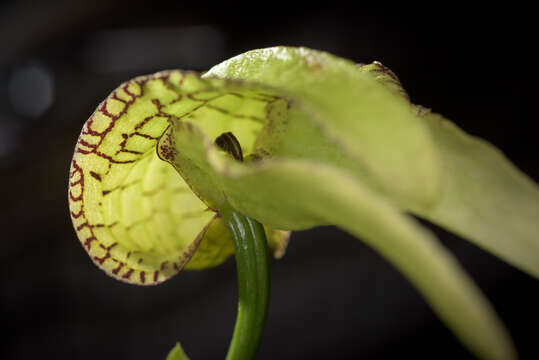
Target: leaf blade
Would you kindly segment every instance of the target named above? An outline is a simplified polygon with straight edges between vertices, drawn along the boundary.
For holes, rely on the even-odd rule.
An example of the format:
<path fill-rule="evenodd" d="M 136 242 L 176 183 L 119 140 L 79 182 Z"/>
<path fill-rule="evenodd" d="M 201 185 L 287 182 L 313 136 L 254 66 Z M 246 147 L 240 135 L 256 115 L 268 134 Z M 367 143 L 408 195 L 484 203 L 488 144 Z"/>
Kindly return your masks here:
<path fill-rule="evenodd" d="M 517 357 L 509 335 L 487 300 L 460 266 L 457 260 L 442 247 L 433 236 L 410 218 L 400 213 L 389 204 L 341 170 L 320 164 L 303 161 L 282 160 L 267 164 L 251 171 L 227 169 L 229 199 L 234 206 L 247 213 L 254 212 L 257 203 L 264 202 L 271 208 L 281 207 L 283 212 L 291 212 L 296 201 L 301 204 L 302 218 L 310 216 L 313 222 L 335 224 L 364 241 L 391 262 L 418 290 L 441 319 L 468 348 L 482 359 L 511 359 Z M 268 195 L 261 197 L 255 194 L 248 199 L 233 197 L 234 192 L 263 186 Z M 304 182 L 305 174 L 308 174 L 309 182 Z"/>
<path fill-rule="evenodd" d="M 303 48 L 275 47 L 246 52 L 215 66 L 203 75 L 204 79 L 214 77 L 250 81 L 274 87 L 299 100 L 305 105 L 301 110 L 308 113 L 312 121 L 333 141 L 334 145 L 355 159 L 357 167 L 364 167 L 365 179 L 372 188 L 378 188 L 397 204 L 419 203 L 425 205 L 435 202 L 439 191 L 439 165 L 435 147 L 426 126 L 415 117 L 404 97 L 380 83 L 358 65 L 324 52 Z"/>
<path fill-rule="evenodd" d="M 462 236 L 480 247 L 489 251 L 513 265 L 539 279 L 539 186 L 518 169 L 497 149 L 485 141 L 466 134 L 455 125 L 437 114 L 428 114 L 424 119 L 428 125 L 436 141 L 443 164 L 444 181 L 440 201 L 430 208 L 421 208 L 414 210 L 417 214 Z"/>
<path fill-rule="evenodd" d="M 166 358 L 166 360 L 189 360 L 189 359 L 185 353 L 179 342 L 174 346 L 174 347 L 168 354 Z"/>
<path fill-rule="evenodd" d="M 238 163 L 229 155 L 222 152 L 194 125 L 187 126 L 179 122 L 173 127 L 175 145 L 182 154 L 175 166 L 182 167 L 186 158 L 193 162 L 190 166 L 214 181 L 228 203 L 235 209 L 275 228 L 299 228 L 330 224 L 335 224 L 363 240 L 387 259 L 414 284 L 438 315 L 464 344 L 481 357 L 492 359 L 511 359 L 517 357 L 510 337 L 487 300 L 454 258 L 438 243 L 434 237 L 351 174 L 339 168 L 310 160 L 275 159 L 251 164 Z"/>

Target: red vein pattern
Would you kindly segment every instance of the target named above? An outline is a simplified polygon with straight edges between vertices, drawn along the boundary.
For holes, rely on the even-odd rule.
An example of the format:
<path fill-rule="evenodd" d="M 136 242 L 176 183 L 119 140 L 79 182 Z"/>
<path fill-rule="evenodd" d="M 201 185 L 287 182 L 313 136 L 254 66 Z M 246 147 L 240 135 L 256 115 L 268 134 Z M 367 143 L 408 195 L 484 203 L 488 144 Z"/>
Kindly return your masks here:
<path fill-rule="evenodd" d="M 136 78 L 121 85 L 110 94 L 97 108 L 84 125 L 76 145 L 69 176 L 68 198 L 73 225 L 82 244 L 94 263 L 116 279 L 135 284 L 145 285 L 156 284 L 170 278 L 183 268 L 197 249 L 213 218 L 201 201 L 199 210 L 186 208 L 179 213 L 172 211 L 172 207 L 161 209 L 154 200 L 164 194 L 171 197 L 182 196 L 194 196 L 189 188 L 167 163 L 157 160 L 156 145 L 158 140 L 168 126 L 172 117 L 194 119 L 200 110 L 210 111 L 235 120 L 249 121 L 263 125 L 266 121 L 264 112 L 261 118 L 252 114 L 234 113 L 216 103 L 227 94 L 245 101 L 246 95 L 227 89 L 229 82 L 222 80 L 218 89 L 213 82 L 202 79 L 197 75 L 174 70 Z M 159 226 L 164 218 L 170 224 L 196 220 L 200 223 L 200 229 L 181 245 L 171 245 L 163 241 Z M 160 185 L 147 189 L 146 177 L 155 176 L 149 170 L 152 166 L 165 174 L 159 176 L 172 179 Z M 279 98 L 269 94 L 259 93 L 249 99 L 267 105 Z M 134 212 L 137 205 L 141 216 L 131 219 L 122 213 Z M 140 233 L 147 237 L 141 244 Z M 175 148 L 169 150 L 171 157 Z M 148 236 L 156 237 L 146 241 Z M 153 165 L 156 160 L 160 165 Z"/>

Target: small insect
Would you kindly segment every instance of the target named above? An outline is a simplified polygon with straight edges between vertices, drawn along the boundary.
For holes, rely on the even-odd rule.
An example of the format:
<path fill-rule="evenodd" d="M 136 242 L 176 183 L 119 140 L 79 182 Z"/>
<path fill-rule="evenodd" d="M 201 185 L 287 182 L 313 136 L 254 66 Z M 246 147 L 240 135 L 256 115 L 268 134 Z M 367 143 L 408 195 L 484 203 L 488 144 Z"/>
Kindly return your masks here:
<path fill-rule="evenodd" d="M 227 132 L 222 134 L 216 138 L 215 143 L 219 148 L 229 153 L 237 160 L 241 162 L 243 161 L 243 155 L 241 147 L 239 142 L 232 132 Z"/>

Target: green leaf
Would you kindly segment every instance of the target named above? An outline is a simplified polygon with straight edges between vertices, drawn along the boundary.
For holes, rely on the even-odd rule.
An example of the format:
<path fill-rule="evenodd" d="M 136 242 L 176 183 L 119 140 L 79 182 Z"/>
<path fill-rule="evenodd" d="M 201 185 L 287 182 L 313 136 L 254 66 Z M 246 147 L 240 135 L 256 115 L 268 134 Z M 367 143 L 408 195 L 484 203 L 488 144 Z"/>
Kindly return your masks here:
<path fill-rule="evenodd" d="M 440 153 L 443 167 L 443 185 L 440 200 L 431 208 L 416 209 L 416 213 L 458 234 L 539 279 L 539 188 L 533 181 L 519 170 L 495 147 L 483 140 L 466 134 L 451 122 L 436 114 L 428 114 L 424 118 L 432 133 Z"/>
<path fill-rule="evenodd" d="M 183 350 L 180 344 L 181 343 L 176 343 L 175 347 L 168 353 L 166 360 L 189 360 L 189 359 Z"/>
<path fill-rule="evenodd" d="M 519 170 L 496 148 L 484 140 L 468 135 L 448 120 L 420 106 L 412 106 L 419 116 L 428 126 L 439 154 L 442 166 L 442 179 L 440 199 L 431 207 L 413 207 L 408 209 L 423 217 L 458 234 L 533 276 L 539 277 L 539 187 L 532 180 Z M 379 82 L 394 92 L 408 99 L 407 95 L 395 74 L 378 62 L 359 67 L 363 71 L 368 71 Z"/>
<path fill-rule="evenodd" d="M 229 168 L 228 194 L 236 193 L 237 197 L 230 196 L 232 205 L 243 211 L 254 211 L 261 202 L 290 216 L 302 214 L 302 218 L 310 215 L 315 222 L 335 224 L 360 238 L 375 249 L 398 269 L 418 289 L 435 312 L 463 343 L 481 358 L 496 359 L 516 359 L 514 348 L 509 336 L 490 305 L 453 257 L 427 232 L 411 219 L 401 214 L 397 210 L 341 171 L 315 163 L 290 161 L 283 161 L 265 165 L 251 172 L 236 172 Z M 252 192 L 256 188 L 264 188 L 264 193 Z M 247 191 L 249 196 L 241 196 L 242 191 Z M 304 181 L 307 173 L 309 182 Z"/>
<path fill-rule="evenodd" d="M 327 53 L 304 48 L 276 47 L 250 51 L 230 59 L 214 67 L 204 74 L 204 78 L 214 77 L 243 80 L 258 83 L 278 89 L 286 95 L 293 98 L 298 109 L 309 116 L 312 124 L 323 132 L 335 146 L 342 150 L 355 161 L 356 175 L 393 202 L 405 207 L 415 204 L 427 206 L 435 202 L 439 193 L 439 162 L 435 148 L 426 125 L 417 118 L 404 97 L 396 94 L 394 90 L 382 85 L 366 70 L 354 63 Z M 319 144 L 310 139 L 314 148 Z M 294 139 L 300 139 L 299 133 Z"/>
<path fill-rule="evenodd" d="M 515 357 L 511 340 L 488 302 L 461 268 L 458 263 L 437 241 L 431 234 L 421 228 L 414 220 L 403 214 L 348 172 L 328 165 L 305 160 L 276 159 L 245 165 L 234 161 L 231 156 L 220 151 L 196 126 L 175 120 L 169 138 L 182 156 L 176 165 L 181 168 L 186 158 L 193 162 L 192 166 L 213 179 L 232 207 L 261 221 L 279 227 L 312 226 L 326 224 L 335 224 L 361 238 L 387 259 L 413 283 L 438 315 L 472 351 L 484 358 L 497 359 L 509 359 Z"/>
<path fill-rule="evenodd" d="M 497 149 L 485 142 L 465 134 L 448 121 L 419 106 L 412 106 L 396 75 L 379 62 L 358 66 L 328 54 L 302 48 L 284 48 L 280 47 L 250 51 L 217 65 L 204 75 L 255 81 L 285 89 L 298 98 L 310 101 L 309 115 L 317 114 L 301 124 L 302 129 L 308 129 L 305 123 L 315 123 L 333 138 L 333 147 L 340 147 L 344 152 L 362 161 L 354 168 L 330 158 L 328 163 L 350 170 L 373 189 L 378 190 L 380 185 L 357 172 L 360 167 L 368 173 L 372 170 L 382 175 L 376 179 L 391 186 L 397 191 L 392 193 L 386 189 L 380 194 L 389 193 L 389 200 L 402 208 L 413 212 L 462 236 L 534 276 L 539 278 L 539 191 L 537 185 L 510 163 Z M 387 95 L 361 77 L 366 75 L 387 89 Z M 295 136 L 298 148 L 307 149 L 304 142 L 299 130 Z M 403 188 L 412 189 L 414 184 L 418 186 L 417 191 L 407 191 Z M 338 108 L 348 113 L 338 117 Z M 408 107 L 408 114 L 404 114 L 400 106 Z M 324 157 L 318 153 L 314 158 L 324 161 Z M 365 136 L 374 141 L 374 145 L 365 141 Z M 422 132 L 425 128 L 429 135 L 424 137 Z M 288 149 L 280 155 L 292 154 Z M 348 136 L 350 143 L 343 146 Z M 402 158 L 394 154 L 401 151 Z M 313 138 L 307 133 L 304 139 Z"/>

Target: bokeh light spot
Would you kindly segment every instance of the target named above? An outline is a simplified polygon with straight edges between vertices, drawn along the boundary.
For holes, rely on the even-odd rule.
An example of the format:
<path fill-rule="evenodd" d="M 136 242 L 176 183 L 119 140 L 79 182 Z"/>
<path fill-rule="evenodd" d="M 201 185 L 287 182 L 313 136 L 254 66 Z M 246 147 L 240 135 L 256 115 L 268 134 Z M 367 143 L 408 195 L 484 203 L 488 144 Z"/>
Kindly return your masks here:
<path fill-rule="evenodd" d="M 35 62 L 31 62 L 14 69 L 8 81 L 8 95 L 11 103 L 15 111 L 18 115 L 35 118 L 40 116 L 52 105 L 54 98 L 54 81 L 53 76 L 49 70 L 44 66 Z"/>

